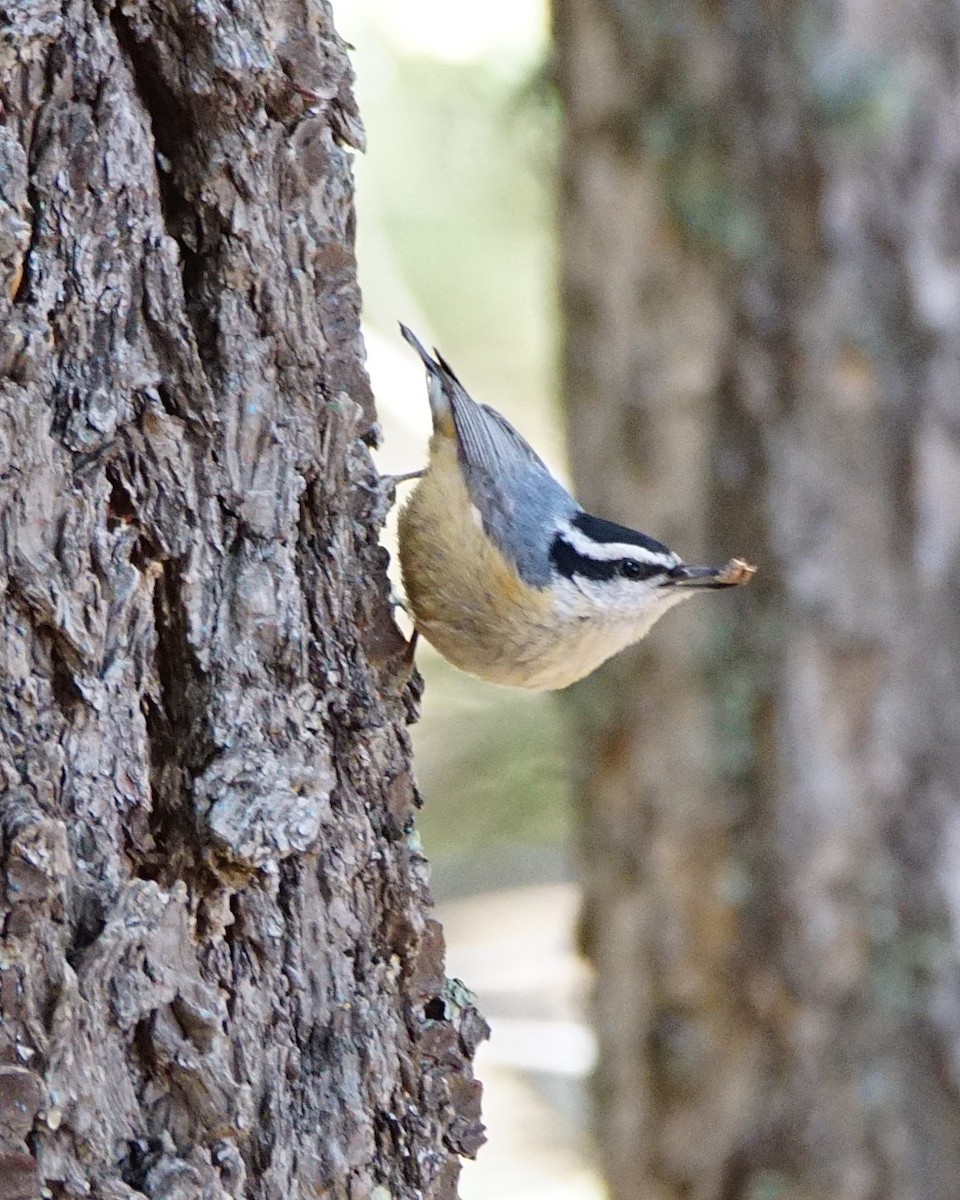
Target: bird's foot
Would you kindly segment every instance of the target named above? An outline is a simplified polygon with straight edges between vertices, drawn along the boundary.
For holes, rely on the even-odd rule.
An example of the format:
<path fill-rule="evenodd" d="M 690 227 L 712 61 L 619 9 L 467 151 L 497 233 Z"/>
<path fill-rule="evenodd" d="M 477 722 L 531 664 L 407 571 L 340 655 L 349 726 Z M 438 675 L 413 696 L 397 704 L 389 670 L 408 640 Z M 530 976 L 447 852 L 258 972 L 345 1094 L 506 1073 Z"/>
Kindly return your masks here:
<path fill-rule="evenodd" d="M 388 474 L 381 476 L 382 479 L 391 481 L 394 485 L 412 480 L 421 478 L 425 473 L 426 467 L 418 470 L 404 473 L 394 474 Z"/>

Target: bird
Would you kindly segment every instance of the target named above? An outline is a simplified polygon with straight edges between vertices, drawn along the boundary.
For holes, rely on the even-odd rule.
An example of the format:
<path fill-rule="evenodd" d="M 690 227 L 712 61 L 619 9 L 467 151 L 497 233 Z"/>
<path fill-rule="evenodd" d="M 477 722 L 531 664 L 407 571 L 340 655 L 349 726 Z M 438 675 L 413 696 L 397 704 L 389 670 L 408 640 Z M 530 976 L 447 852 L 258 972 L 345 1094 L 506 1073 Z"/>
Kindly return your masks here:
<path fill-rule="evenodd" d="M 562 689 L 587 675 L 608 658 L 643 638 L 663 613 L 698 592 L 746 584 L 757 569 L 738 557 L 721 567 L 692 566 L 652 536 L 587 513 L 550 471 L 522 435 L 496 410 L 473 400 L 438 350 L 431 356 L 403 323 L 400 331 L 424 363 L 433 428 L 427 468 L 400 478 L 419 479 L 398 517 L 398 553 L 407 607 L 418 634 L 459 669 L 496 684 L 539 691 Z"/>

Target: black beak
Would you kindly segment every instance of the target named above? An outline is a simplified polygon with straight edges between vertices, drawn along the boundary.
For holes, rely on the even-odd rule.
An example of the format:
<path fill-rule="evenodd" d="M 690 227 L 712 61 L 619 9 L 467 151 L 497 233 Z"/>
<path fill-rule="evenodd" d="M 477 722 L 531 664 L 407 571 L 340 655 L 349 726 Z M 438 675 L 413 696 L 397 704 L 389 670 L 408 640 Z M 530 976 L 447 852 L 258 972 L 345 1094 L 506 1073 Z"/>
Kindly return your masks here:
<path fill-rule="evenodd" d="M 755 568 L 739 559 L 734 559 L 722 567 L 713 567 L 693 566 L 682 563 L 670 569 L 663 581 L 663 585 L 689 588 L 714 589 L 736 586 L 749 582 L 755 572 Z"/>

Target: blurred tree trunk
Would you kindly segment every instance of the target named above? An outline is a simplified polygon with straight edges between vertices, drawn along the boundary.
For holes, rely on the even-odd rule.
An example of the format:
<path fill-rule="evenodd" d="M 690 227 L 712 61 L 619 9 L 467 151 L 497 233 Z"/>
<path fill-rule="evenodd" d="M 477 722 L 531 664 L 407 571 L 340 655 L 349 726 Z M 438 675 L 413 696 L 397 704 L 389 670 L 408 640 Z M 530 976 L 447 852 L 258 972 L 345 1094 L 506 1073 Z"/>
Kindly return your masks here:
<path fill-rule="evenodd" d="M 12 2 L 0 27 L 0 614 L 0 779 L 0 1199 L 91 1195 L 106 1198 L 455 1196 L 459 1154 L 474 1152 L 482 1135 L 469 1059 L 484 1026 L 467 1001 L 448 990 L 412 821 L 416 802 L 405 724 L 416 713 L 389 607 L 377 532 L 386 505 L 364 443 L 375 435 L 359 336 L 349 145 L 361 138 L 348 62 L 325 5 L 127 0 L 122 6 Z"/>
<path fill-rule="evenodd" d="M 562 216 L 567 388 L 575 469 L 585 502 L 675 542 L 682 553 L 755 554 L 763 573 L 744 596 L 711 598 L 659 627 L 633 663 L 615 664 L 572 696 L 583 739 L 586 946 L 598 968 L 598 1126 L 614 1197 L 948 1200 L 960 1179 L 960 897 L 960 277 L 955 269 L 960 141 L 956 117 L 957 15 L 941 6 L 820 5 L 632 6 L 597 0 L 554 0 L 566 125 Z M 683 318 L 723 291 L 711 244 L 737 269 L 732 326 L 713 340 Z M 699 399 L 697 430 L 680 435 L 692 392 L 675 363 L 718 392 L 715 404 Z M 664 265 L 680 258 L 684 291 L 663 286 Z M 679 181 L 696 197 L 714 201 L 690 210 Z M 731 162 L 724 171 L 719 135 L 728 136 Z"/>
<path fill-rule="evenodd" d="M 567 117 L 562 164 L 561 251 L 565 330 L 564 373 L 572 459 L 579 498 L 590 511 L 644 529 L 694 561 L 748 549 L 750 543 L 710 544 L 710 467 L 715 404 L 729 329 L 723 304 L 725 262 L 718 248 L 729 235 L 729 204 L 717 187 L 719 145 L 710 126 L 725 100 L 726 70 L 708 6 L 675 11 L 608 0 L 554 0 L 560 88 Z M 753 1064 L 731 963 L 735 917 L 729 882 L 729 838 L 737 815 L 716 785 L 707 666 L 710 618 L 733 620 L 739 597 L 701 598 L 664 620 L 643 645 L 611 662 L 569 695 L 582 740 L 576 759 L 583 769 L 581 825 L 585 891 L 584 944 L 598 971 L 594 1011 L 600 1042 L 597 1124 L 603 1162 L 615 1198 L 678 1195 L 694 1181 L 714 1180 L 739 1128 Z"/>
<path fill-rule="evenodd" d="M 732 430 L 717 461 L 728 465 L 717 510 L 733 523 L 743 496 L 762 486 L 779 596 L 754 629 L 742 628 L 746 653 L 774 643 L 777 765 L 767 763 L 760 793 L 777 887 L 751 906 L 780 912 L 775 927 L 767 920 L 766 968 L 747 972 L 770 1043 L 771 1094 L 736 1171 L 742 1192 L 763 1172 L 783 1196 L 953 1200 L 960 1180 L 960 564 L 960 274 L 957 270 L 960 152 L 957 76 L 960 24 L 957 11 L 929 0 L 907 7 L 858 2 L 769 8 L 738 0 L 736 28 L 737 164 L 757 234 L 739 298 L 721 428 Z M 757 470 L 733 443 L 748 425 L 760 431 L 763 466 Z"/>

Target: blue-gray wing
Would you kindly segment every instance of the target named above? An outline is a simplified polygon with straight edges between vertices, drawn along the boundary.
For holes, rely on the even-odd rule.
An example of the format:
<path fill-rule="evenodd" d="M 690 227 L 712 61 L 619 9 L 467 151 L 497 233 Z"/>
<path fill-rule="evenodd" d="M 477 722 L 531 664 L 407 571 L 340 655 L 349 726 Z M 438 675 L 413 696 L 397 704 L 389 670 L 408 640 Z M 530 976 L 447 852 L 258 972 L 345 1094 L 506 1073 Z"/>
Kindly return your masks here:
<path fill-rule="evenodd" d="M 458 385 L 451 401 L 458 435 L 460 458 L 471 499 L 479 512 L 486 532 L 515 566 L 522 578 L 533 586 L 544 587 L 550 582 L 552 571 L 550 551 L 558 523 L 571 518 L 579 507 L 521 435 L 498 413 L 488 406 L 477 405 Z"/>
<path fill-rule="evenodd" d="M 403 326 L 404 337 L 417 349 L 427 369 L 435 426 L 440 412 L 452 414 L 458 445 L 458 454 L 471 499 L 480 514 L 485 531 L 514 565 L 523 579 L 533 586 L 545 587 L 552 575 L 550 550 L 557 524 L 579 511 L 579 506 L 550 472 L 535 451 L 504 417 L 488 406 L 474 402 L 440 354 L 435 361 Z"/>
<path fill-rule="evenodd" d="M 486 471 L 495 479 L 512 476 L 531 470 L 549 475 L 549 470 L 530 445 L 500 413 L 486 405 L 481 405 L 471 399 L 455 380 L 449 392 L 462 458 L 469 465 Z"/>

